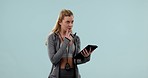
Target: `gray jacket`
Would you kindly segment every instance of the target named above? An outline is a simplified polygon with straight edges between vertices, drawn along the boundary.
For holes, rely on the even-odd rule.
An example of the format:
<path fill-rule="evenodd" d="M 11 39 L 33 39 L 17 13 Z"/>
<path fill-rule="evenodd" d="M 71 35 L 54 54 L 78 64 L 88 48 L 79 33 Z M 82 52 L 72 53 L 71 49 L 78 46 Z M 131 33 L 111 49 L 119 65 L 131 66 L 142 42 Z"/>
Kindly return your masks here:
<path fill-rule="evenodd" d="M 59 34 L 53 33 L 51 33 L 48 37 L 47 43 L 49 58 L 52 64 L 52 68 L 50 73 L 48 77 L 49 78 L 59 78 L 59 74 L 60 62 L 61 59 L 63 54 L 64 54 L 65 51 L 66 53 L 66 48 L 68 44 L 70 41 L 69 39 L 65 38 L 64 39 L 63 43 L 60 48 L 60 39 L 58 35 Z M 74 62 L 74 58 L 73 58 L 75 73 L 75 78 L 80 78 L 80 76 L 77 65 L 80 64 L 82 64 L 88 62 L 90 59 L 90 55 L 89 57 L 82 59 L 75 59 L 75 60 Z M 78 36 L 73 34 L 75 47 L 75 51 L 73 55 L 73 57 L 80 51 L 80 40 Z"/>

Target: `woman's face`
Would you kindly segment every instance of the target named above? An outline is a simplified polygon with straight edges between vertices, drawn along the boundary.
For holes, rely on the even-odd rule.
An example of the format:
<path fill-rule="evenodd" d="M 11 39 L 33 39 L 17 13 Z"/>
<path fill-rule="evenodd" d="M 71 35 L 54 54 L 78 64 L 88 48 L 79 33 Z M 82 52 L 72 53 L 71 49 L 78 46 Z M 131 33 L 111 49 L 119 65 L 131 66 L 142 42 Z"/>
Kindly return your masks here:
<path fill-rule="evenodd" d="M 70 33 L 72 30 L 74 19 L 75 18 L 71 15 L 72 16 L 65 16 L 63 20 L 61 20 L 63 21 L 59 23 L 61 26 L 61 30 L 65 32 L 66 31 L 68 30 Z"/>

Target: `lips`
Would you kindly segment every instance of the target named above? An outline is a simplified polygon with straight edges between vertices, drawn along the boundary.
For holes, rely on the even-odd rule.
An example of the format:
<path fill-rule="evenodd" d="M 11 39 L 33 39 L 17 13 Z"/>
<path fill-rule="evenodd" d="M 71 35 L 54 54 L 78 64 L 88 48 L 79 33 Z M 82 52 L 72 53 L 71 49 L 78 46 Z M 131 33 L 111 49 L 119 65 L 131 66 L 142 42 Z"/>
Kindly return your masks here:
<path fill-rule="evenodd" d="M 73 28 L 68 28 L 70 30 Z"/>
<path fill-rule="evenodd" d="M 68 30 L 71 30 L 72 28 L 73 27 L 69 27 Z"/>
<path fill-rule="evenodd" d="M 68 28 L 68 31 L 71 32 L 72 30 L 72 28 Z"/>

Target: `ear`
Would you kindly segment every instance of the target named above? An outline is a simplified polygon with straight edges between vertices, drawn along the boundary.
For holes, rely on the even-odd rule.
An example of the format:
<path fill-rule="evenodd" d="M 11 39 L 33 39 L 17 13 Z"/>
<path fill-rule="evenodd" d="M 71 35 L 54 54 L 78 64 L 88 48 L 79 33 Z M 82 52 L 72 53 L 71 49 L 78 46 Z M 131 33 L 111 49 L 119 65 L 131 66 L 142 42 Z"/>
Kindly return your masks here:
<path fill-rule="evenodd" d="M 60 21 L 59 23 L 60 27 L 62 24 Z"/>
<path fill-rule="evenodd" d="M 59 25 L 62 25 L 62 21 L 58 21 Z"/>

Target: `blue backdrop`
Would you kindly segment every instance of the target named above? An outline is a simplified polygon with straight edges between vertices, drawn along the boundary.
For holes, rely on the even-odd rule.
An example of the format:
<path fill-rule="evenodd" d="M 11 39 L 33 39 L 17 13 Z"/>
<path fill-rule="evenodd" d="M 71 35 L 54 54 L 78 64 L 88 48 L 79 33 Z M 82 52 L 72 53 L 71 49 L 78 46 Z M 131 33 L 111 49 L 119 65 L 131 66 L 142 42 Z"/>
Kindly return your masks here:
<path fill-rule="evenodd" d="M 47 78 L 51 68 L 51 63 L 48 57 L 47 48 L 44 44 L 47 36 L 53 27 L 56 21 L 58 15 L 61 10 L 65 8 L 73 11 L 75 17 L 74 28 L 74 32 L 77 32 L 81 39 L 81 49 L 85 47 L 85 45 L 90 44 L 96 44 L 100 47 L 91 55 L 91 61 L 83 65 L 79 65 L 79 69 L 82 76 L 82 78 L 148 78 L 148 34 L 147 36 L 148 30 L 148 0 L 90 0 L 86 1 L 80 0 L 72 0 L 74 1 L 66 0 L 0 0 L 0 78 Z"/>

